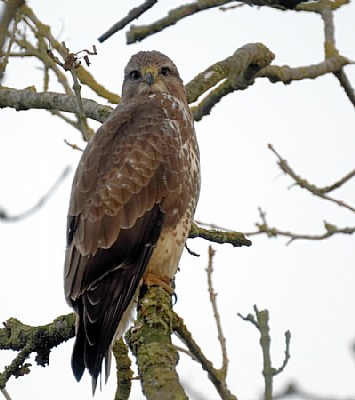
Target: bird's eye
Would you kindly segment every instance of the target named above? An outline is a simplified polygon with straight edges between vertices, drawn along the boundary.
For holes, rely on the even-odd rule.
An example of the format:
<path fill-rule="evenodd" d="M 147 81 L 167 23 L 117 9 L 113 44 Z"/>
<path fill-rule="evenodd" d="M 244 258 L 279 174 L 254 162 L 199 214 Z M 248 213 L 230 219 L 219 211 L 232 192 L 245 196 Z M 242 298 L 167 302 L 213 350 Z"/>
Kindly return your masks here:
<path fill-rule="evenodd" d="M 163 76 L 167 76 L 170 75 L 170 68 L 166 67 L 162 67 L 160 72 Z"/>
<path fill-rule="evenodd" d="M 140 71 L 134 70 L 132 71 L 131 71 L 129 75 L 131 80 L 138 80 L 140 78 L 141 74 L 138 72 Z"/>

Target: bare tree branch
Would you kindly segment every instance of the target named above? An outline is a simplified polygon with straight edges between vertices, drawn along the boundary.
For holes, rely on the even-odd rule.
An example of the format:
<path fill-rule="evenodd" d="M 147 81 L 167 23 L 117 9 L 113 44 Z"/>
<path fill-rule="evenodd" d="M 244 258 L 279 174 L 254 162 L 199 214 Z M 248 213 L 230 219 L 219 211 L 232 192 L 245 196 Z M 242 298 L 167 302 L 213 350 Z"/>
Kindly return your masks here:
<path fill-rule="evenodd" d="M 310 240 L 314 241 L 326 239 L 334 235 L 341 234 L 348 234 L 350 235 L 355 233 L 355 227 L 349 227 L 339 228 L 335 225 L 324 221 L 324 225 L 325 231 L 323 234 L 302 234 L 296 233 L 289 231 L 285 231 L 278 229 L 274 227 L 270 227 L 266 219 L 266 212 L 259 208 L 259 214 L 262 221 L 261 223 L 256 223 L 258 230 L 253 232 L 244 233 L 249 236 L 253 236 L 259 234 L 266 234 L 270 238 L 275 238 L 279 236 L 289 238 L 289 240 L 286 245 L 292 244 L 291 243 L 296 240 Z"/>
<path fill-rule="evenodd" d="M 277 393 L 274 394 L 274 400 L 278 400 L 287 398 L 288 397 L 294 398 L 295 397 L 304 400 L 340 400 L 342 399 L 334 396 L 327 396 L 315 394 L 302 390 L 297 384 L 292 382 L 292 383 L 287 384 L 285 388 Z M 347 397 L 342 400 L 355 400 L 355 398 L 353 397 Z"/>
<path fill-rule="evenodd" d="M 3 77 L 6 67 L 8 63 L 9 54 L 11 50 L 12 45 L 14 41 L 17 28 L 17 24 L 20 18 L 19 8 L 22 7 L 25 2 L 24 0 L 8 0 L 5 4 L 5 9 L 2 15 L 0 22 L 0 84 L 2 81 Z M 3 52 L 7 36 L 9 39 L 8 47 L 6 53 Z M 8 35 L 8 30 L 12 20 L 14 20 L 13 26 L 10 35 Z"/>
<path fill-rule="evenodd" d="M 226 380 L 227 371 L 229 362 L 227 352 L 226 343 L 226 339 L 223 333 L 223 331 L 217 303 L 216 298 L 217 300 L 217 294 L 214 290 L 212 281 L 213 269 L 213 258 L 215 254 L 215 249 L 214 251 L 210 245 L 208 251 L 209 259 L 208 257 L 207 277 L 208 289 L 214 317 L 217 326 L 218 338 L 220 344 L 222 355 L 222 367 L 220 370 L 223 374 L 224 380 Z"/>
<path fill-rule="evenodd" d="M 355 213 L 355 208 L 341 200 L 336 199 L 327 195 L 324 191 L 313 184 L 309 183 L 306 179 L 302 178 L 294 172 L 292 168 L 288 164 L 287 160 L 283 159 L 280 155 L 270 143 L 267 147 L 275 154 L 279 161 L 277 163 L 283 172 L 294 180 L 297 185 L 304 189 L 305 189 L 314 195 L 326 200 L 333 202 L 339 206 L 347 209 Z M 345 182 L 349 179 L 349 175 L 353 177 L 353 170 L 352 172 L 333 185 L 326 187 L 327 189 L 340 186 L 339 182 Z"/>
<path fill-rule="evenodd" d="M 2 393 L 5 399 L 6 400 L 12 400 L 8 392 L 4 387 L 2 390 L 1 388 L 1 393 Z"/>
<path fill-rule="evenodd" d="M 129 11 L 128 15 L 115 24 L 107 31 L 98 38 L 98 42 L 102 43 L 112 36 L 114 34 L 120 30 L 121 30 L 131 22 L 135 19 L 136 19 L 156 4 L 158 0 L 145 0 L 140 6 L 133 8 Z"/>
<path fill-rule="evenodd" d="M 139 26 L 131 25 L 130 30 L 126 34 L 126 38 L 127 44 L 131 44 L 140 41 L 153 34 L 161 31 L 167 27 L 176 24 L 180 20 L 187 17 L 204 10 L 217 7 L 231 2 L 235 0 L 198 0 L 191 3 L 184 5 L 178 7 L 169 11 L 168 15 L 158 20 L 151 24 L 147 25 L 143 25 Z"/>
<path fill-rule="evenodd" d="M 343 68 L 338 71 L 334 72 L 334 74 L 343 88 L 346 94 L 350 101 L 353 105 L 355 108 L 355 92 Z"/>
<path fill-rule="evenodd" d="M 54 193 L 63 181 L 68 175 L 72 167 L 67 166 L 62 172 L 61 174 L 45 195 L 40 198 L 36 204 L 24 212 L 18 215 L 12 216 L 7 213 L 4 209 L 0 208 L 0 220 L 4 222 L 17 222 L 32 215 L 44 206 L 44 205 L 50 198 Z"/>
<path fill-rule="evenodd" d="M 11 88 L 0 87 L 0 108 L 10 107 L 20 111 L 35 109 L 54 110 L 74 113 L 76 109 L 76 100 L 75 96 L 51 92 L 36 92 L 34 87 L 19 90 Z M 85 115 L 89 118 L 96 120 L 100 122 L 104 122 L 113 110 L 110 106 L 99 104 L 92 100 L 88 99 L 82 99 Z"/>
<path fill-rule="evenodd" d="M 219 370 L 214 367 L 211 361 L 206 358 L 201 349 L 198 345 L 194 340 L 191 333 L 189 332 L 182 319 L 175 313 L 173 313 L 173 327 L 174 331 L 179 338 L 187 347 L 192 354 L 195 359 L 200 363 L 202 367 L 208 374 L 209 378 L 214 385 L 220 396 L 224 400 L 237 400 L 237 397 L 230 392 L 226 384 L 223 373 Z"/>
<path fill-rule="evenodd" d="M 271 358 L 271 342 L 269 322 L 269 314 L 268 310 L 261 310 L 260 312 L 255 304 L 254 309 L 256 318 L 251 314 L 245 317 L 238 313 L 238 316 L 242 318 L 243 320 L 251 322 L 260 332 L 260 345 L 262 349 L 263 357 L 263 365 L 264 387 L 264 400 L 273 400 L 273 378 L 278 374 L 284 370 L 290 358 L 290 354 L 289 350 L 291 335 L 290 331 L 285 332 L 285 337 L 286 343 L 285 358 L 283 364 L 279 369 L 275 369 L 272 365 Z"/>

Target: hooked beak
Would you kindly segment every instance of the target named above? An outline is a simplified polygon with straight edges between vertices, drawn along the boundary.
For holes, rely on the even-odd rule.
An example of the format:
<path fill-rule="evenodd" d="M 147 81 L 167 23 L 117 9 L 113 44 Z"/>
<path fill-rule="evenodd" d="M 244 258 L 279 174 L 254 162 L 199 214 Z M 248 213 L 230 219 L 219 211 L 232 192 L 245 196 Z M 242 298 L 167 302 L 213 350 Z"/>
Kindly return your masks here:
<path fill-rule="evenodd" d="M 148 84 L 149 86 L 153 86 L 152 85 L 155 81 L 155 77 L 154 72 L 151 68 L 147 69 L 145 76 L 145 80 Z"/>

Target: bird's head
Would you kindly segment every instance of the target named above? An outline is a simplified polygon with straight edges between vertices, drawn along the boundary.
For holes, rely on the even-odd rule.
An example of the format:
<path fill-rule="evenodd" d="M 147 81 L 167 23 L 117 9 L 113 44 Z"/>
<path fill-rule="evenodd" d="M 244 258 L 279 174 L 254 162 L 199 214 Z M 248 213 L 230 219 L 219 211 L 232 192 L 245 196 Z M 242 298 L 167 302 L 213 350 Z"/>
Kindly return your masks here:
<path fill-rule="evenodd" d="M 163 54 L 157 51 L 142 51 L 132 56 L 124 71 L 124 80 L 122 90 L 122 99 L 126 100 L 137 95 L 150 95 L 156 93 L 167 93 L 180 98 L 186 98 L 183 83 L 179 75 L 177 68 L 170 58 Z"/>

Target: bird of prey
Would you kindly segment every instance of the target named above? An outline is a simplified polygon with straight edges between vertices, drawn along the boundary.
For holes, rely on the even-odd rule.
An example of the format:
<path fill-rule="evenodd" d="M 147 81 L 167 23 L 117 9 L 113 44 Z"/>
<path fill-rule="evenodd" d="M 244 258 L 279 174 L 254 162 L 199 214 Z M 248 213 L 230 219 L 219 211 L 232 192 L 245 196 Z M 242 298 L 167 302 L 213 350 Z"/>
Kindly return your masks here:
<path fill-rule="evenodd" d="M 187 102 L 185 90 L 176 66 L 167 56 L 155 51 L 142 51 L 132 56 L 124 71 L 124 77 L 121 102 L 89 142 L 83 153 L 73 180 L 67 223 L 67 244 L 65 262 L 65 297 L 76 313 L 76 337 L 72 358 L 72 370 L 78 382 L 87 368 L 92 378 L 94 393 L 104 359 L 106 380 L 109 372 L 111 342 L 122 335 L 130 319 L 141 286 L 160 285 L 169 291 L 188 235 L 198 199 L 200 187 L 199 151 L 194 128 L 192 115 Z"/>

